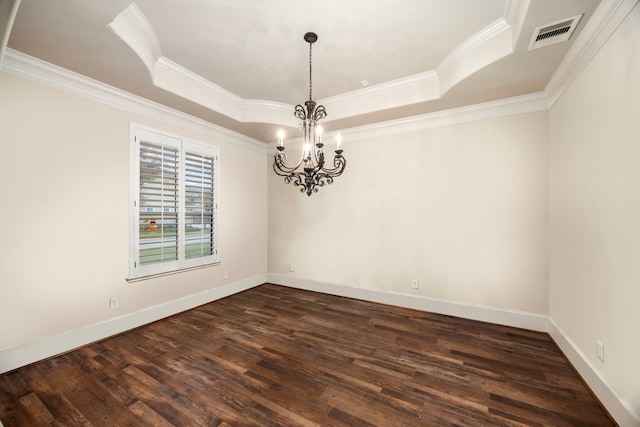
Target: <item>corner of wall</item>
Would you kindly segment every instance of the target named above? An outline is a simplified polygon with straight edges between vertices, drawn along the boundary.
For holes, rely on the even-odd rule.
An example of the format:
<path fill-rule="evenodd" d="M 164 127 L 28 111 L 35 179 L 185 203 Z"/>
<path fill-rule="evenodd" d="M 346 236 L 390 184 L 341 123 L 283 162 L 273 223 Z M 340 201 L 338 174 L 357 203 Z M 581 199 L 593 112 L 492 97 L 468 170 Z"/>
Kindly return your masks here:
<path fill-rule="evenodd" d="M 606 380 L 590 362 L 584 354 L 562 330 L 558 326 L 550 316 L 549 318 L 548 333 L 598 399 L 601 403 L 620 426 L 631 427 L 640 427 L 640 414 L 637 414 L 628 402 L 623 398 L 610 386 Z"/>

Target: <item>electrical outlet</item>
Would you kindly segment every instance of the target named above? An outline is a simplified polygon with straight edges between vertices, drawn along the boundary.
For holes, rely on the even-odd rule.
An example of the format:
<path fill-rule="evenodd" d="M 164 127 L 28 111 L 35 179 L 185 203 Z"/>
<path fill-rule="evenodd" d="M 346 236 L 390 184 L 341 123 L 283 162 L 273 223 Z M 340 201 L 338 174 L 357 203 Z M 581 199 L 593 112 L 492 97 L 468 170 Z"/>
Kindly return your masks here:
<path fill-rule="evenodd" d="M 413 280 L 412 281 L 412 288 L 415 289 L 419 289 L 419 280 L 415 279 Z"/>
<path fill-rule="evenodd" d="M 604 344 L 598 340 L 597 343 L 597 357 L 600 361 L 604 363 Z"/>
<path fill-rule="evenodd" d="M 289 272 L 294 272 L 294 266 L 293 264 L 289 264 Z"/>
<path fill-rule="evenodd" d="M 229 279 L 229 272 L 228 270 L 224 270 L 224 279 L 226 279 L 224 280 Z"/>
<path fill-rule="evenodd" d="M 117 296 L 110 298 L 110 308 L 111 310 L 119 308 L 119 297 Z"/>

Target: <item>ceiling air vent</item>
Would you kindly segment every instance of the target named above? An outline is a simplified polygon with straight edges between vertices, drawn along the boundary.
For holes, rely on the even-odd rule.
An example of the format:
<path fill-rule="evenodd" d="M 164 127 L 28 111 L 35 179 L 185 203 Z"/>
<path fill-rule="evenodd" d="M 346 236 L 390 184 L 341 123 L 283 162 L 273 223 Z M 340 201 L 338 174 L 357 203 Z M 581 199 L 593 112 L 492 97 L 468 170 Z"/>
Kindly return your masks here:
<path fill-rule="evenodd" d="M 568 40 L 581 19 L 583 15 L 581 14 L 573 17 L 558 21 L 535 29 L 530 45 L 528 50 L 533 50 L 539 48 L 544 47 L 563 42 Z"/>

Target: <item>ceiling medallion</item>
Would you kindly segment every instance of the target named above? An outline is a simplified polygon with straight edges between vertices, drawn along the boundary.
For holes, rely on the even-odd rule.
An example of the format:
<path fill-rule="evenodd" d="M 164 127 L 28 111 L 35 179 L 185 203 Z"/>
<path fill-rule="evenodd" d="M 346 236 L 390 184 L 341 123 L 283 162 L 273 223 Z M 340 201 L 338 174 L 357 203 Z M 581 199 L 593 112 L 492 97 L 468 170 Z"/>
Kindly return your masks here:
<path fill-rule="evenodd" d="M 300 191 L 310 195 L 326 184 L 332 184 L 334 178 L 342 174 L 346 165 L 346 160 L 342 155 L 341 143 L 342 143 L 340 134 L 336 134 L 336 148 L 332 168 L 325 167 L 325 157 L 323 152 L 322 129 L 318 122 L 327 116 L 324 105 L 317 105 L 312 99 L 312 45 L 317 41 L 318 35 L 312 32 L 304 34 L 304 40 L 309 43 L 309 100 L 304 103 L 304 107 L 299 104 L 295 107 L 294 116 L 301 120 L 300 128 L 304 133 L 302 152 L 299 162 L 293 167 L 287 167 L 286 162 L 287 158 L 284 145 L 284 133 L 281 129 L 278 134 L 279 143 L 277 147 L 278 151 L 275 155 L 273 167 L 276 174 L 284 177 L 285 183 L 301 187 Z"/>

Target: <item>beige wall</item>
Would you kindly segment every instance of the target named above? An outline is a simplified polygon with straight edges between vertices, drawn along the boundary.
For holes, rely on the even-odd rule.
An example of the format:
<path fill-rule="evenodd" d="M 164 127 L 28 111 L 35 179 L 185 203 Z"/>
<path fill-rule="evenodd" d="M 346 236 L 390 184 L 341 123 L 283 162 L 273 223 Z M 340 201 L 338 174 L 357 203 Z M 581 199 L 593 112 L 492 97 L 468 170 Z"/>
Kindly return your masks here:
<path fill-rule="evenodd" d="M 226 283 L 265 273 L 267 268 L 266 173 L 265 155 L 212 137 L 152 120 L 0 72 L 0 143 L 2 148 L 0 174 L 2 205 L 0 220 L 3 230 L 0 242 L 0 310 L 1 318 L 0 351 L 60 334 L 220 286 Z M 222 265 L 136 283 L 127 283 L 128 268 L 129 126 L 131 121 L 219 146 L 221 161 L 221 187 L 219 241 Z M 110 311 L 108 301 L 111 296 L 120 296 L 120 309 Z M 223 270 L 230 270 L 230 280 L 223 281 Z"/>
<path fill-rule="evenodd" d="M 640 341 L 639 336 L 640 316 L 640 175 L 640 8 L 637 4 L 631 13 L 550 112 L 550 227 L 549 231 L 550 295 L 550 317 L 619 396 L 640 415 Z M 596 339 L 605 344 L 605 363 L 596 359 Z"/>
<path fill-rule="evenodd" d="M 330 187 L 324 187 L 309 198 L 274 174 L 269 174 L 269 272 L 357 288 L 423 296 L 547 315 L 547 210 L 547 111 L 441 127 L 384 137 L 344 141 L 347 169 Z M 420 290 L 411 289 L 412 279 L 420 280 Z M 289 263 L 294 265 L 294 273 L 288 271 Z"/>

